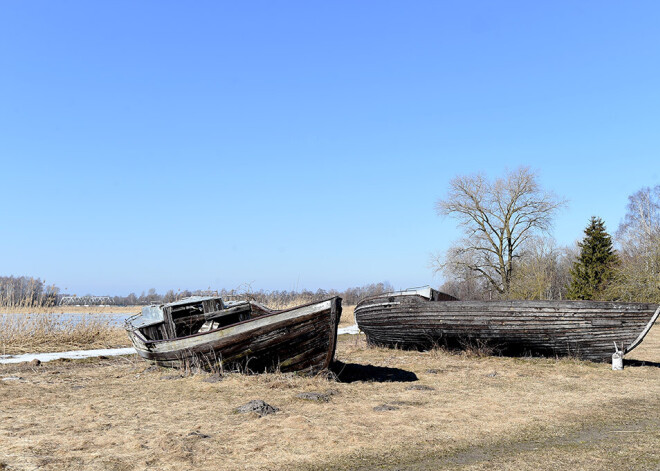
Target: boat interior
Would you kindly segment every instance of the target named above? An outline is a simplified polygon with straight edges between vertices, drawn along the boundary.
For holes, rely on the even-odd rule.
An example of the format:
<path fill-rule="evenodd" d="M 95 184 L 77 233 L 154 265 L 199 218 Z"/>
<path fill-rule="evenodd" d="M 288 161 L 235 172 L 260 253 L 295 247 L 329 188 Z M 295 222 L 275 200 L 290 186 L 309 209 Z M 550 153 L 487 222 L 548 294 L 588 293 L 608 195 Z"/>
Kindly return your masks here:
<path fill-rule="evenodd" d="M 139 332 L 144 339 L 148 341 L 168 340 L 216 330 L 244 321 L 275 312 L 255 302 L 241 301 L 231 301 L 225 302 L 219 297 L 212 297 L 203 298 L 199 297 L 195 299 L 188 298 L 180 301 L 163 305 L 153 305 L 144 307 L 141 314 L 132 317 L 127 320 L 127 327 L 130 331 Z"/>

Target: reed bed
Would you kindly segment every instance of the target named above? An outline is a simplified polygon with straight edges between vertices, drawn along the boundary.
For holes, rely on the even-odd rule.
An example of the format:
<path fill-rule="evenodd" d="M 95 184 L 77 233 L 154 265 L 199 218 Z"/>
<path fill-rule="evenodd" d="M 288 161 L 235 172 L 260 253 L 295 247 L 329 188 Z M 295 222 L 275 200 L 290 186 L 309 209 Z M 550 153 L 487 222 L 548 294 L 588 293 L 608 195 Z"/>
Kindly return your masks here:
<path fill-rule="evenodd" d="M 45 314 L 0 314 L 0 353 L 5 354 L 15 354 L 63 351 L 79 349 L 106 348 L 129 345 L 126 334 L 122 328 L 114 324 L 112 317 L 95 314 L 83 314 L 74 318 L 68 315 L 53 313 Z"/>
<path fill-rule="evenodd" d="M 0 306 L 0 314 L 63 314 L 67 313 L 86 314 L 138 314 L 143 306 L 123 306 L 107 305 L 91 306 L 69 305 L 51 306 L 19 307 Z"/>

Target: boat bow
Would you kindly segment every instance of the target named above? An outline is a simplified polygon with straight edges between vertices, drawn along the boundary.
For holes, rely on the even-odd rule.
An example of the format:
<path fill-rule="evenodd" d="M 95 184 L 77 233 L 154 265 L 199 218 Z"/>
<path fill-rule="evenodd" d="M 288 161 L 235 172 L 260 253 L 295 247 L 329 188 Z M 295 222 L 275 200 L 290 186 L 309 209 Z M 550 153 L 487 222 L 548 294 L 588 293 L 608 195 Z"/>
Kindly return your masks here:
<path fill-rule="evenodd" d="M 648 323 L 644 329 L 637 338 L 628 347 L 624 349 L 624 354 L 628 353 L 638 346 L 643 340 L 660 315 L 660 305 L 658 307 Z"/>

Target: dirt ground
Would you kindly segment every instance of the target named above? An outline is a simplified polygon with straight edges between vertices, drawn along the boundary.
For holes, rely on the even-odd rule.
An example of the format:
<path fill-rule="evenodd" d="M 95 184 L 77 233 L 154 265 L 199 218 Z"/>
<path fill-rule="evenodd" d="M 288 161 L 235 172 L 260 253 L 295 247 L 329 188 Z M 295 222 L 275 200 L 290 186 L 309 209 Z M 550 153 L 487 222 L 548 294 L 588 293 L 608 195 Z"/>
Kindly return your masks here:
<path fill-rule="evenodd" d="M 206 373 L 182 375 L 180 371 L 156 368 L 134 357 L 46 363 L 39 365 L 0 365 L 0 469 L 163 470 L 185 469 L 208 470 L 352 469 L 419 470 L 444 469 L 478 470 L 495 469 L 549 470 L 660 469 L 660 327 L 656 325 L 643 344 L 630 354 L 624 371 L 612 371 L 610 365 L 563 359 L 489 357 L 440 351 L 414 352 L 367 347 L 362 337 L 344 336 L 339 340 L 335 370 L 339 379 L 309 378 L 281 374 L 216 376 Z M 239 414 L 234 410 L 252 399 L 260 399 L 280 410 L 271 415 Z M 318 400 L 304 400 L 297 395 L 307 392 L 321 393 Z"/>

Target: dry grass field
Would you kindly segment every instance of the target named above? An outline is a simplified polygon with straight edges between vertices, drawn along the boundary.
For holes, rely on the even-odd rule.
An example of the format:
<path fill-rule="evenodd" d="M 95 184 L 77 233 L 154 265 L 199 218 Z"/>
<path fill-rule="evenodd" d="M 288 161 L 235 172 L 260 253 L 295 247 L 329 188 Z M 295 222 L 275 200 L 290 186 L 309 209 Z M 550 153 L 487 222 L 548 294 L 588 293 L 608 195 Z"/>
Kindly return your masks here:
<path fill-rule="evenodd" d="M 479 470 L 493 469 L 538 470 L 660 469 L 660 326 L 656 326 L 642 345 L 630 355 L 625 371 L 612 372 L 609 365 L 569 360 L 493 357 L 481 357 L 477 353 L 421 352 L 368 348 L 361 337 L 345 336 L 338 342 L 336 380 L 279 374 L 254 375 L 227 374 L 221 378 L 205 373 L 181 375 L 180 371 L 155 368 L 134 357 L 46 363 L 41 365 L 0 365 L 0 469 L 171 470 L 177 469 L 314 470 L 354 469 L 417 470 L 446 469 Z M 275 415 L 235 414 L 235 408 L 253 399 L 261 399 L 280 409 Z M 309 401 L 296 397 L 303 392 L 325 393 L 327 401 Z"/>

